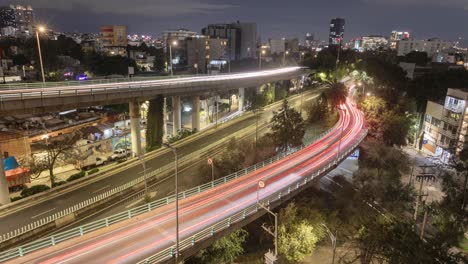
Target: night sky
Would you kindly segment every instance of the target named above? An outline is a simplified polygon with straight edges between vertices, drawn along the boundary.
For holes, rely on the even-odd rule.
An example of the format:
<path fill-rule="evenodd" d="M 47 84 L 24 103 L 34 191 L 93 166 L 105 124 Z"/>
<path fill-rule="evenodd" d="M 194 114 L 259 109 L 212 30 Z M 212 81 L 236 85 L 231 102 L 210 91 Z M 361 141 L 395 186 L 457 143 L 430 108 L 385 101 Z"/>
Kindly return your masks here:
<path fill-rule="evenodd" d="M 4 5 L 12 3 L 31 4 L 36 11 L 36 19 L 57 30 L 64 31 L 97 32 L 100 25 L 108 24 L 127 25 L 129 33 L 160 35 L 163 30 L 183 27 L 198 32 L 208 23 L 221 23 L 239 20 L 258 23 L 258 33 L 263 39 L 285 37 L 303 37 L 305 33 L 311 32 L 321 39 L 327 39 L 330 18 L 338 16 L 346 18 L 345 40 L 364 35 L 376 34 L 388 36 L 393 29 L 409 31 L 418 39 L 437 37 L 447 40 L 455 40 L 462 36 L 464 45 L 468 46 L 468 0 L 287 0 L 283 1 L 269 0 L 19 0 L 15 2 L 0 0 L 0 4 Z"/>

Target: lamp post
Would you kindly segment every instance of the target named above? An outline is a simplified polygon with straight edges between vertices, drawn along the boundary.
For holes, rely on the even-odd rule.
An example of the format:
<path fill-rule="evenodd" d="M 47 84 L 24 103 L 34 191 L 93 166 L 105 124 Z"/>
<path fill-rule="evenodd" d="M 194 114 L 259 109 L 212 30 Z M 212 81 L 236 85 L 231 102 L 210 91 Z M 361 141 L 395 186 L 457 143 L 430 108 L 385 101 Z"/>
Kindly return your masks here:
<path fill-rule="evenodd" d="M 172 150 L 175 160 L 175 188 L 176 208 L 176 242 L 175 259 L 175 263 L 178 263 L 179 249 L 179 203 L 178 198 L 179 200 L 178 189 L 178 162 L 177 149 L 169 144 L 167 143 L 163 143 L 163 146 Z"/>
<path fill-rule="evenodd" d="M 43 84 L 45 84 L 45 77 L 43 64 L 42 55 L 41 47 L 40 45 L 39 32 L 44 32 L 46 27 L 40 26 L 36 29 L 36 36 L 38 49 L 40 65 L 41 69 L 42 79 Z"/>
<path fill-rule="evenodd" d="M 300 61 L 298 62 L 302 63 L 303 58 L 305 54 L 305 52 L 300 52 Z"/>
<path fill-rule="evenodd" d="M 259 180 L 257 186 L 257 204 L 262 208 L 268 212 L 269 214 L 273 215 L 275 223 L 275 228 L 273 232 L 269 228 L 262 225 L 262 228 L 268 233 L 274 237 L 275 251 L 275 257 L 279 256 L 278 255 L 278 239 L 277 241 L 278 233 L 277 235 L 278 227 L 278 219 L 277 214 L 272 212 L 269 208 L 265 207 L 262 203 L 259 202 L 259 190 L 265 188 L 265 183 L 263 180 Z"/>
<path fill-rule="evenodd" d="M 336 234 L 335 232 L 335 236 L 324 223 L 320 224 L 324 227 L 329 236 L 330 237 L 333 249 L 332 264 L 334 264 L 336 248 Z"/>
<path fill-rule="evenodd" d="M 169 44 L 170 61 L 171 71 L 171 76 L 173 76 L 173 66 L 172 51 L 172 46 L 177 46 L 177 41 L 173 41 L 173 42 Z"/>
<path fill-rule="evenodd" d="M 212 181 L 214 181 L 214 159 L 212 158 L 208 158 L 207 162 L 209 166 L 211 166 Z"/>
<path fill-rule="evenodd" d="M 259 70 L 263 69 L 262 68 L 262 55 L 263 55 L 267 52 L 261 48 L 263 47 L 260 47 L 259 58 Z"/>
<path fill-rule="evenodd" d="M 289 51 L 285 51 L 283 54 L 283 68 L 286 64 L 286 60 L 285 62 L 286 58 L 286 55 L 290 54 L 289 53 Z"/>

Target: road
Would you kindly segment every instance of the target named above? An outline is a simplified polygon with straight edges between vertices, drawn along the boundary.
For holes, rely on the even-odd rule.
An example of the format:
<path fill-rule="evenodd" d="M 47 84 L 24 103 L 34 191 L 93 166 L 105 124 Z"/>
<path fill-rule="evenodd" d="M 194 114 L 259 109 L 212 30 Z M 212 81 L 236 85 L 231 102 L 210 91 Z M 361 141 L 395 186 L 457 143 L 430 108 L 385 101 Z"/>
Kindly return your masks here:
<path fill-rule="evenodd" d="M 343 150 L 352 146 L 363 134 L 364 122 L 362 114 L 348 101 L 341 106 L 341 117 L 337 126 L 326 136 L 305 148 L 277 162 L 213 189 L 185 199 L 181 200 L 179 209 L 180 239 L 187 238 L 219 221 L 228 217 L 255 203 L 257 195 L 257 182 L 261 179 L 266 182 L 266 187 L 259 192 L 260 199 L 268 196 L 299 181 L 335 159 L 339 149 Z M 55 246 L 43 249 L 12 261 L 15 263 L 134 263 L 144 259 L 175 244 L 175 206 L 171 204 L 131 219 L 117 224 L 59 244 Z"/>
<path fill-rule="evenodd" d="M 142 168 L 139 162 L 133 166 L 104 179 L 62 195 L 56 198 L 38 203 L 33 206 L 17 212 L 1 217 L 0 234 L 19 228 L 39 219 L 44 218 L 78 203 L 107 191 L 113 188 L 124 184 L 142 175 Z M 208 133 L 207 136 L 201 137 L 187 144 L 180 146 L 178 150 L 180 158 L 217 142 L 222 142 L 226 139 L 244 131 L 255 127 L 255 117 L 251 117 L 246 119 L 235 119 L 220 127 L 213 133 Z M 172 152 L 167 151 L 146 161 L 146 167 L 155 170 L 169 163 L 173 163 L 173 156 Z M 163 197 L 173 191 L 173 181 L 169 180 L 161 183 L 157 190 L 158 196 Z M 281 104 L 278 104 L 274 107 L 268 107 L 259 118 L 259 124 L 269 121 L 272 115 L 272 111 L 279 109 Z M 306 93 L 302 99 L 305 103 L 312 98 L 316 97 L 319 92 L 316 91 Z M 191 179 L 190 170 L 182 174 L 181 182 Z M 299 105 L 301 98 L 298 96 L 290 100 L 293 105 Z M 185 190 L 198 184 L 185 186 Z M 116 209 L 109 212 L 115 213 Z"/>

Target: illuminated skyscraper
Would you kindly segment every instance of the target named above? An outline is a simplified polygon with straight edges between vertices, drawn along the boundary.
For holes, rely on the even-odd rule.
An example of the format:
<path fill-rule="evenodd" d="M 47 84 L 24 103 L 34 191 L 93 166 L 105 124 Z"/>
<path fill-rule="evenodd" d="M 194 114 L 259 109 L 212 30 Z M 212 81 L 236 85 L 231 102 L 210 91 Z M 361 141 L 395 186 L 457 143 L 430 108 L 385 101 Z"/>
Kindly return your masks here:
<path fill-rule="evenodd" d="M 333 20 L 332 18 L 330 25 L 329 44 L 330 47 L 341 45 L 342 40 L 343 40 L 345 25 L 345 20 L 342 18 L 334 18 Z"/>

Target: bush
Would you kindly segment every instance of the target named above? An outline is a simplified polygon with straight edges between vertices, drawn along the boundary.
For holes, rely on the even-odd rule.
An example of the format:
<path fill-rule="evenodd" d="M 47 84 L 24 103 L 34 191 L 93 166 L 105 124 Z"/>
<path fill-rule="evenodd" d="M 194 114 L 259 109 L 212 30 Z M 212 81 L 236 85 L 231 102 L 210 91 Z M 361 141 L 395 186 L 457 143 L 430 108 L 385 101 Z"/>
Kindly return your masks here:
<path fill-rule="evenodd" d="M 19 196 L 16 197 L 14 197 L 10 199 L 12 203 L 13 202 L 17 201 L 23 198 L 25 197 Z"/>
<path fill-rule="evenodd" d="M 67 179 L 67 183 L 68 182 L 84 177 L 86 174 L 86 172 L 82 171 L 80 172 L 72 175 Z"/>
<path fill-rule="evenodd" d="M 28 188 L 24 189 L 21 193 L 21 195 L 23 198 L 26 197 L 42 192 L 46 191 L 50 189 L 50 187 L 46 185 L 35 185 L 30 188 Z"/>
<path fill-rule="evenodd" d="M 88 175 L 89 175 L 99 172 L 99 169 L 98 168 L 94 168 L 88 171 Z"/>
<path fill-rule="evenodd" d="M 60 182 L 55 182 L 53 186 L 51 187 L 56 187 L 62 185 L 66 183 L 66 181 L 58 181 Z"/>

